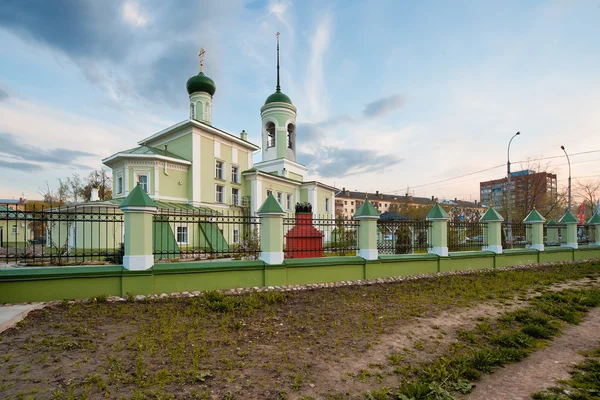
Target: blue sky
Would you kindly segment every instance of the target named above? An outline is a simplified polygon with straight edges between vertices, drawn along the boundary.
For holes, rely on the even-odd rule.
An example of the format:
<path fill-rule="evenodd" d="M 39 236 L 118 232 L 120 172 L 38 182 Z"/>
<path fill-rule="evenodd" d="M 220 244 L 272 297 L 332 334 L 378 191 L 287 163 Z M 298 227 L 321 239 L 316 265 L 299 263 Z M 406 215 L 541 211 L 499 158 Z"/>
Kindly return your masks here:
<path fill-rule="evenodd" d="M 217 84 L 213 110 L 213 124 L 232 133 L 248 130 L 251 140 L 259 143 L 260 121 L 259 108 L 275 87 L 275 32 L 281 32 L 282 89 L 298 108 L 298 142 L 300 158 L 310 169 L 312 178 L 347 189 L 405 193 L 408 188 L 413 195 L 472 200 L 478 198 L 479 181 L 505 176 L 506 144 L 516 131 L 523 132 L 510 147 L 514 170 L 540 165 L 558 174 L 560 189 L 566 186 L 567 168 L 563 155 L 560 144 L 570 152 L 574 179 L 600 179 L 600 132 L 600 1 L 315 1 L 92 1 L 4 1 L 0 5 L 0 196 L 36 198 L 40 189 L 76 172 L 84 175 L 101 166 L 101 159 L 123 149 L 134 147 L 137 141 L 188 117 L 186 80 L 198 71 L 198 48 L 206 48 L 205 71 Z M 446 180 L 492 167 L 496 168 L 462 178 Z"/>

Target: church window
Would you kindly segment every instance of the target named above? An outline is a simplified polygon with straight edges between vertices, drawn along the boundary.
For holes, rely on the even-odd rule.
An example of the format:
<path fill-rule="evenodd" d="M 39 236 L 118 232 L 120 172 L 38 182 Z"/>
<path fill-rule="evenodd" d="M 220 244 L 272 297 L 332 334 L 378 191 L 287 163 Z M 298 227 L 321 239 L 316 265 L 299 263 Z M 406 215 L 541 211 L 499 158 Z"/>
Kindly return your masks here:
<path fill-rule="evenodd" d="M 239 167 L 234 165 L 232 165 L 231 170 L 231 179 L 232 183 L 240 183 L 239 180 Z"/>
<path fill-rule="evenodd" d="M 117 194 L 121 194 L 123 191 L 123 178 L 122 176 L 118 176 L 117 179 Z"/>
<path fill-rule="evenodd" d="M 12 232 L 13 234 L 17 234 L 18 233 L 18 229 L 17 225 L 13 225 L 12 228 Z"/>
<path fill-rule="evenodd" d="M 223 169 L 224 165 L 223 161 L 217 160 L 216 159 L 215 168 L 215 178 L 220 179 L 224 179 L 223 174 Z"/>
<path fill-rule="evenodd" d="M 266 191 L 267 197 L 270 195 L 272 195 L 272 190 L 268 190 Z"/>
<path fill-rule="evenodd" d="M 237 188 L 232 188 L 231 197 L 231 203 L 236 206 L 239 205 L 239 189 Z"/>
<path fill-rule="evenodd" d="M 195 119 L 195 105 L 196 104 L 192 103 L 190 105 L 190 119 Z"/>
<path fill-rule="evenodd" d="M 273 122 L 269 122 L 266 126 L 267 134 L 267 148 L 271 147 L 275 147 L 275 125 Z"/>
<path fill-rule="evenodd" d="M 149 191 L 149 184 L 148 175 L 146 174 L 138 174 L 138 185 L 140 185 L 145 192 L 148 193 Z"/>
<path fill-rule="evenodd" d="M 326 198 L 325 201 L 325 212 L 329 212 L 329 198 Z"/>
<path fill-rule="evenodd" d="M 187 244 L 188 242 L 188 227 L 186 226 L 181 226 L 177 227 L 177 243 L 180 244 Z"/>
<path fill-rule="evenodd" d="M 292 208 L 292 196 L 291 194 L 287 194 L 287 202 L 286 206 L 288 207 L 285 207 L 289 210 L 293 209 Z"/>
<path fill-rule="evenodd" d="M 223 203 L 224 201 L 224 186 L 220 185 L 216 185 L 215 200 L 216 203 Z"/>
<path fill-rule="evenodd" d="M 238 228 L 234 228 L 233 231 L 233 243 L 239 243 L 239 230 Z"/>
<path fill-rule="evenodd" d="M 280 205 L 283 205 L 283 196 L 282 192 L 277 192 L 277 200 Z"/>
<path fill-rule="evenodd" d="M 295 127 L 294 125 L 290 123 L 287 128 L 287 146 L 289 149 L 293 149 L 294 138 L 295 132 Z"/>

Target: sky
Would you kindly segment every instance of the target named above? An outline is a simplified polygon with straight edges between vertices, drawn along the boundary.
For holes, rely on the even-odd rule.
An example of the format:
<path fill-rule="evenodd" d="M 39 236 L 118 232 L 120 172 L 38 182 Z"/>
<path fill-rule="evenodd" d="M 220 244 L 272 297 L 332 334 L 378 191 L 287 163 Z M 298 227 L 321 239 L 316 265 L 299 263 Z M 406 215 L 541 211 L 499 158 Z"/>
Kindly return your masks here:
<path fill-rule="evenodd" d="M 352 190 L 469 200 L 479 199 L 479 182 L 506 177 L 507 146 L 514 133 L 521 132 L 513 141 L 509 152 L 513 171 L 528 168 L 558 173 L 559 191 L 567 187 L 568 167 L 562 144 L 570 156 L 573 184 L 600 176 L 600 0 L 462 1 L 305 0 L 301 1 L 267 0 L 158 0 L 136 1 L 3 0 L 0 9 L 0 198 L 39 198 L 42 189 L 76 172 L 83 176 L 102 166 L 101 160 L 121 150 L 135 147 L 138 141 L 189 117 L 187 79 L 198 72 L 198 51 L 205 48 L 205 72 L 218 86 L 213 101 L 213 125 L 234 134 L 247 130 L 251 142 L 260 143 L 260 107 L 276 86 L 276 32 L 281 32 L 281 90 L 291 98 L 298 111 L 297 128 L 298 161 L 309 167 L 309 179 Z"/>

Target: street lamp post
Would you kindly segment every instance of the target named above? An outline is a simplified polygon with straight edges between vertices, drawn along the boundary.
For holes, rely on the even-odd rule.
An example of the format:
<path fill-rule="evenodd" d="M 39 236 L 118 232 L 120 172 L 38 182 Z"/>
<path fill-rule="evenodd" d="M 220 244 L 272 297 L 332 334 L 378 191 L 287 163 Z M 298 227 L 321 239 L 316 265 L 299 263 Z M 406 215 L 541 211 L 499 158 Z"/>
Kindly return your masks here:
<path fill-rule="evenodd" d="M 512 141 L 516 136 L 520 135 L 520 131 L 513 135 L 509 142 L 508 146 L 507 155 L 507 199 L 506 203 L 507 217 L 507 223 L 508 227 L 507 234 L 507 242 L 512 246 L 512 237 L 511 216 L 511 210 L 510 206 L 511 200 L 511 175 L 510 164 L 511 166 L 510 159 L 510 148 Z"/>
<path fill-rule="evenodd" d="M 569 170 L 568 183 L 568 206 L 567 211 L 571 212 L 571 203 L 572 199 L 571 194 L 571 171 L 570 160 L 564 146 L 561 146 L 561 148 L 565 154 L 567 158 Z"/>

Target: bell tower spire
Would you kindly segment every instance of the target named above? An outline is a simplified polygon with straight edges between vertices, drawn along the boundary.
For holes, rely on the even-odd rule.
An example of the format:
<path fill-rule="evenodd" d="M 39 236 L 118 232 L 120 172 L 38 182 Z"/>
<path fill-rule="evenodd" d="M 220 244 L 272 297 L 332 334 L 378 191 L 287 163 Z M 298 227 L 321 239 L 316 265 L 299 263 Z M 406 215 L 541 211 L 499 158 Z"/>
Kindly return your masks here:
<path fill-rule="evenodd" d="M 276 33 L 277 41 L 277 79 L 276 92 L 280 92 L 281 91 L 280 84 L 280 71 L 279 52 L 279 39 L 280 33 L 278 32 Z"/>

